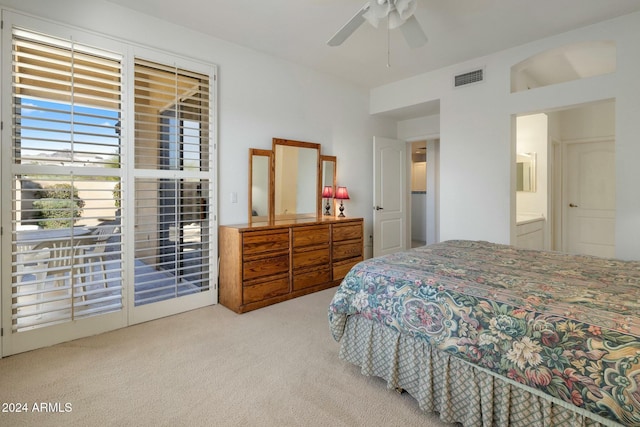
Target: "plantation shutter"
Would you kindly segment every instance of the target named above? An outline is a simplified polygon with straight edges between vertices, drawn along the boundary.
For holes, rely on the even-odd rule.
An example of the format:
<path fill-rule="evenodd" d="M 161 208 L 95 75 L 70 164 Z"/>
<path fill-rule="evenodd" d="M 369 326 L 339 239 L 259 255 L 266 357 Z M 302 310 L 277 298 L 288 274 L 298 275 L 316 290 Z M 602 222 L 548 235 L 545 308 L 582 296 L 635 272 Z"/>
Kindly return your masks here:
<path fill-rule="evenodd" d="M 213 191 L 210 129 L 212 121 L 210 103 L 210 76 L 182 68 L 136 59 L 135 64 L 135 198 L 136 202 L 135 219 L 135 306 L 196 293 L 208 290 L 211 270 L 209 215 Z"/>
<path fill-rule="evenodd" d="M 16 163 L 28 162 L 43 165 L 59 165 L 62 158 L 67 166 L 102 166 L 111 162 L 119 163 L 119 150 L 113 151 L 119 142 L 117 117 L 120 113 L 121 73 L 121 62 L 117 56 L 84 46 L 19 30 L 14 30 L 13 45 L 13 82 L 16 140 L 19 150 L 15 151 Z M 29 119 L 28 124 L 23 123 L 24 119 Z"/>
<path fill-rule="evenodd" d="M 122 309 L 122 263 L 120 211 L 121 147 L 120 134 L 122 65 L 120 56 L 93 47 L 14 28 L 12 35 L 12 87 L 13 103 L 11 183 L 12 201 L 12 321 L 14 333 L 116 311 Z"/>

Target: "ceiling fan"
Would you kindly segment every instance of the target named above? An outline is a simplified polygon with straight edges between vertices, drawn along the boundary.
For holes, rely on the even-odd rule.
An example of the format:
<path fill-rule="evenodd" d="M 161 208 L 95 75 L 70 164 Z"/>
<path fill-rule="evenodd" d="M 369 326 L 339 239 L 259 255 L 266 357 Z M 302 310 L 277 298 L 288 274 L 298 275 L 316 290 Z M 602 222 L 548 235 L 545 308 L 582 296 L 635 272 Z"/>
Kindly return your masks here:
<path fill-rule="evenodd" d="M 370 0 L 326 43 L 330 46 L 339 46 L 366 20 L 372 25 L 377 28 L 379 23 L 382 19 L 387 18 L 387 29 L 400 28 L 404 37 L 411 48 L 416 48 L 424 45 L 427 41 L 427 37 L 415 17 L 414 13 L 417 7 L 417 0 Z"/>

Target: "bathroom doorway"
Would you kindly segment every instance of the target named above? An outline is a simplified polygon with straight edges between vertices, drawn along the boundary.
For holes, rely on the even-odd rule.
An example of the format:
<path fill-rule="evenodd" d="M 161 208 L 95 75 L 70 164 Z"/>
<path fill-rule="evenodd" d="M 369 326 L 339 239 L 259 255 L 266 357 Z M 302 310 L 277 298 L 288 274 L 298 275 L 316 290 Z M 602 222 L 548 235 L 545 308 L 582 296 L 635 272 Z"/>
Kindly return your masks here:
<path fill-rule="evenodd" d="M 610 257 L 615 256 L 615 100 L 604 100 L 562 109 L 556 109 L 518 117 L 516 136 L 516 181 L 520 183 L 518 171 L 529 170 L 520 166 L 524 154 L 535 154 L 533 187 L 524 192 L 516 183 L 516 245 L 536 249 L 530 246 L 534 240 L 530 232 L 535 228 L 531 224 L 534 214 L 542 217 L 542 240 L 536 237 L 536 244 L 542 248 L 565 252 Z M 544 124 L 544 129 L 531 132 L 531 119 Z"/>

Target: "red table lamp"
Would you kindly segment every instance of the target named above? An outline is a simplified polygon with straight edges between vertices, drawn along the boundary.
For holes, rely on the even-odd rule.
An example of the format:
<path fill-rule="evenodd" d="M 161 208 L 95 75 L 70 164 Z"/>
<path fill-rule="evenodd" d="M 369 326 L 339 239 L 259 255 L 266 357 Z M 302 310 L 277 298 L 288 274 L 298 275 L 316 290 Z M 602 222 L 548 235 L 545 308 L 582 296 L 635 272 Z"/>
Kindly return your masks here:
<path fill-rule="evenodd" d="M 322 198 L 326 198 L 325 212 L 324 215 L 330 215 L 330 205 L 329 198 L 330 200 L 333 196 L 333 187 L 331 186 L 324 186 L 322 193 Z"/>
<path fill-rule="evenodd" d="M 335 199 L 341 200 L 340 201 L 340 206 L 339 208 L 340 214 L 337 216 L 341 217 L 345 217 L 344 212 L 343 214 L 344 209 L 343 200 L 348 200 L 350 199 L 348 193 L 347 188 L 342 186 L 338 186 L 336 190 Z"/>

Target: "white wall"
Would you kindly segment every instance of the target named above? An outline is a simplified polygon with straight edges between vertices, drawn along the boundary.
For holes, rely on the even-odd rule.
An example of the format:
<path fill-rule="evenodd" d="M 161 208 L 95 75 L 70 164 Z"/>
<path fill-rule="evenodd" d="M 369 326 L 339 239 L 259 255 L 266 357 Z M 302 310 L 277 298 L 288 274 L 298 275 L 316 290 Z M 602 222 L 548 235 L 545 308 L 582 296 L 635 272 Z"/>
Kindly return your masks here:
<path fill-rule="evenodd" d="M 440 116 L 436 114 L 434 115 L 400 121 L 397 123 L 397 138 L 401 140 L 413 140 L 417 137 L 427 138 L 428 137 L 435 137 L 439 136 L 440 128 Z"/>
<path fill-rule="evenodd" d="M 615 137 L 615 121 L 616 109 L 615 102 L 607 101 L 587 105 L 557 112 L 557 139 L 564 142 L 580 141 Z"/>
<path fill-rule="evenodd" d="M 247 223 L 248 201 L 248 147 L 270 149 L 274 137 L 322 143 L 322 154 L 337 156 L 337 180 L 339 185 L 347 186 L 351 199 L 345 203 L 345 214 L 352 217 L 364 217 L 368 235 L 372 218 L 372 136 L 396 137 L 396 122 L 387 118 L 370 116 L 369 111 L 369 94 L 367 90 L 288 62 L 126 9 L 103 0 L 0 0 L 0 4 L 9 8 L 113 37 L 218 65 L 218 132 L 219 194 L 218 219 L 220 224 Z M 236 193 L 238 202 L 231 203 L 231 193 Z"/>
<path fill-rule="evenodd" d="M 515 217 L 514 165 L 515 154 L 514 115 L 564 108 L 589 102 L 615 98 L 616 170 L 616 256 L 627 259 L 640 259 L 640 199 L 637 195 L 636 183 L 640 181 L 640 168 L 635 167 L 640 160 L 640 119 L 640 49 L 640 12 L 569 32 L 380 87 L 371 91 L 371 113 L 381 113 L 429 101 L 440 100 L 440 234 L 442 240 L 457 238 L 479 239 L 505 243 L 511 243 L 511 219 Z M 616 73 L 510 94 L 510 67 L 537 53 L 568 44 L 591 40 L 615 40 L 617 50 L 617 69 Z M 468 87 L 452 88 L 453 75 L 484 66 L 486 81 Z"/>

